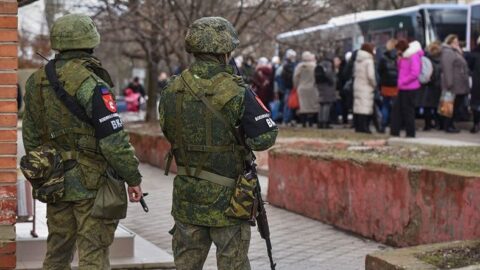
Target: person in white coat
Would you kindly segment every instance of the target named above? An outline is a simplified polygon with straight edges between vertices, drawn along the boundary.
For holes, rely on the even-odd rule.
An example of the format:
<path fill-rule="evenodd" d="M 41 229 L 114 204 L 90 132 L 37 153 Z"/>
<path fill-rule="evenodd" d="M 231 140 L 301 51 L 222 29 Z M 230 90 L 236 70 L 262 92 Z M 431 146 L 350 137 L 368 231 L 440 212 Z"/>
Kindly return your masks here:
<path fill-rule="evenodd" d="M 319 110 L 319 100 L 318 93 L 317 89 L 315 85 L 315 79 L 314 72 L 316 65 L 316 59 L 315 55 L 308 51 L 302 52 L 302 60 L 296 67 L 294 72 L 293 83 L 294 87 L 297 89 L 299 101 L 299 108 L 297 112 L 303 127 L 312 126 L 316 119 L 317 114 Z"/>
<path fill-rule="evenodd" d="M 354 100 L 353 104 L 354 122 L 354 127 L 356 132 L 371 133 L 369 128 L 371 117 L 373 113 L 374 103 L 374 93 L 376 85 L 377 85 L 375 73 L 374 56 L 374 45 L 369 43 L 364 43 L 361 48 L 357 53 L 354 68 L 354 81 L 353 92 Z"/>

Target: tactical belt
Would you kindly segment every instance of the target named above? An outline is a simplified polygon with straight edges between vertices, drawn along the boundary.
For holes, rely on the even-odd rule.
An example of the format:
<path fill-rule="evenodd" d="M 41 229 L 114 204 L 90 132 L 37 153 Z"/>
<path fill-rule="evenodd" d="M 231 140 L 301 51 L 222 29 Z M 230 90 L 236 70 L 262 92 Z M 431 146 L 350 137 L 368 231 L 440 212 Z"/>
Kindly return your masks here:
<path fill-rule="evenodd" d="M 197 175 L 199 176 L 194 176 L 194 177 L 214 183 L 220 185 L 232 188 L 235 186 L 236 181 L 235 179 L 216 174 L 203 170 Z M 182 166 L 177 166 L 177 175 L 188 176 L 186 168 Z"/>

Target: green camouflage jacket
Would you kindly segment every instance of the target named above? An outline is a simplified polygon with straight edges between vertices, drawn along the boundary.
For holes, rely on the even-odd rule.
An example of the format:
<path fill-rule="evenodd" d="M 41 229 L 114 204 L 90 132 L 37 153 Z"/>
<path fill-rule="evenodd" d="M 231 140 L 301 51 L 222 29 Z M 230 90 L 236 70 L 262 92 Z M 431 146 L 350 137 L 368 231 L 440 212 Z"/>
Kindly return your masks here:
<path fill-rule="evenodd" d="M 159 106 L 160 124 L 165 135 L 171 144 L 177 166 L 188 168 L 189 172 L 181 172 L 175 177 L 173 195 L 172 214 L 175 219 L 181 222 L 192 224 L 217 227 L 233 225 L 244 221 L 225 216 L 224 212 L 228 206 L 234 187 L 214 183 L 207 176 L 211 173 L 233 179 L 243 172 L 246 150 L 236 143 L 235 138 L 230 129 L 220 120 L 200 101 L 188 90 L 187 85 L 198 95 L 204 95 L 218 112 L 233 126 L 242 125 L 245 130 L 246 142 L 251 149 L 258 151 L 266 150 L 274 144 L 278 131 L 267 110 L 259 104 L 253 92 L 247 88 L 240 77 L 233 75 L 233 69 L 229 66 L 222 65 L 215 58 L 203 56 L 179 76 L 173 78 L 162 92 Z"/>
<path fill-rule="evenodd" d="M 139 163 L 129 142 L 128 134 L 123 130 L 121 121 L 117 113 L 113 95 L 110 88 L 108 73 L 102 69 L 99 61 L 90 54 L 83 51 L 69 51 L 61 53 L 56 56 L 56 69 L 59 80 L 70 95 L 74 96 L 92 120 L 92 124 L 86 124 L 71 113 L 56 96 L 47 79 L 43 67 L 34 73 L 28 80 L 26 84 L 25 103 L 25 111 L 22 131 L 25 150 L 28 152 L 45 143 L 51 144 L 59 151 L 65 153 L 77 153 L 77 165 L 65 173 L 65 194 L 62 200 L 67 201 L 81 200 L 95 197 L 96 191 L 106 176 L 105 169 L 112 169 L 131 186 L 139 185 L 142 179 L 138 169 Z"/>

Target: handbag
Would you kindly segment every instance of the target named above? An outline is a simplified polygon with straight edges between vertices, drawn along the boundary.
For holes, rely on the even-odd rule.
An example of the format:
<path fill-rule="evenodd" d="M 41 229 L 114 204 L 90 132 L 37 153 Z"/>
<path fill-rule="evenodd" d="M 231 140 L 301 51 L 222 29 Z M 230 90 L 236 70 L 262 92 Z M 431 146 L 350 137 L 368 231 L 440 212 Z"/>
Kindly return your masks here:
<path fill-rule="evenodd" d="M 126 217 L 127 209 L 128 205 L 126 188 L 125 186 L 125 182 L 117 177 L 113 176 L 111 171 L 107 169 L 107 176 L 105 182 L 100 187 L 97 192 L 93 207 L 91 211 L 91 216 L 96 218 L 103 219 L 122 219 Z"/>
<path fill-rule="evenodd" d="M 299 100 L 298 93 L 296 88 L 293 88 L 289 94 L 287 102 L 288 109 L 289 108 L 293 110 L 300 108 L 299 107 Z"/>
<path fill-rule="evenodd" d="M 381 86 L 381 92 L 382 96 L 387 97 L 394 97 L 398 96 L 398 89 L 397 87 Z"/>
<path fill-rule="evenodd" d="M 438 114 L 439 114 L 448 118 L 450 118 L 453 116 L 454 106 L 455 94 L 449 91 L 443 90 L 442 89 L 438 110 Z"/>

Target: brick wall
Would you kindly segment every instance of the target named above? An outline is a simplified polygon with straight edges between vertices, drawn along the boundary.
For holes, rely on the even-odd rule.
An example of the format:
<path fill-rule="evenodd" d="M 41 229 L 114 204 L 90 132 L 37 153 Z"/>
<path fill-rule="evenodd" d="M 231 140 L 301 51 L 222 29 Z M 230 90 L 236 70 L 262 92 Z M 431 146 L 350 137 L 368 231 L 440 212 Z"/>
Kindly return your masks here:
<path fill-rule="evenodd" d="M 16 265 L 16 258 L 15 253 L 16 249 L 15 236 L 16 206 L 16 179 L 17 181 L 16 161 L 17 147 L 16 149 L 17 133 L 16 127 L 17 123 L 17 105 L 16 101 L 17 93 L 16 85 L 17 81 L 17 70 L 18 66 L 17 55 L 17 44 L 18 40 L 17 31 L 17 2 L 14 0 L 0 0 L 0 269 L 14 269 Z"/>

